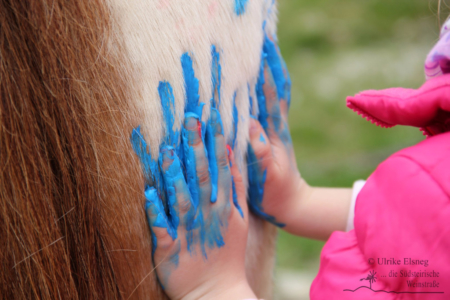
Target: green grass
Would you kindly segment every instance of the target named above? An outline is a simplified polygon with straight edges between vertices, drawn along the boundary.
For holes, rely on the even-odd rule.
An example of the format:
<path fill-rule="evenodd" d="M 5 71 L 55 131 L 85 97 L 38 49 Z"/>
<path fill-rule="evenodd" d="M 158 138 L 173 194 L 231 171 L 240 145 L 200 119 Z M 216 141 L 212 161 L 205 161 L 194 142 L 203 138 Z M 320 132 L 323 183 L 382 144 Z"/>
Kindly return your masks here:
<path fill-rule="evenodd" d="M 356 179 L 366 179 L 380 162 L 396 151 L 419 142 L 424 138 L 417 128 L 395 127 L 387 130 L 377 127 L 346 108 L 345 97 L 366 89 L 379 89 L 398 86 L 417 88 L 424 82 L 423 63 L 426 55 L 438 38 L 439 27 L 436 13 L 437 1 L 415 0 L 342 0 L 338 1 L 324 0 L 280 0 L 278 35 L 280 47 L 291 75 L 292 83 L 292 100 L 289 123 L 299 169 L 302 175 L 311 186 L 350 187 Z M 317 268 L 318 257 L 323 243 L 300 238 L 281 232 L 278 244 L 278 267 L 294 269 Z"/>

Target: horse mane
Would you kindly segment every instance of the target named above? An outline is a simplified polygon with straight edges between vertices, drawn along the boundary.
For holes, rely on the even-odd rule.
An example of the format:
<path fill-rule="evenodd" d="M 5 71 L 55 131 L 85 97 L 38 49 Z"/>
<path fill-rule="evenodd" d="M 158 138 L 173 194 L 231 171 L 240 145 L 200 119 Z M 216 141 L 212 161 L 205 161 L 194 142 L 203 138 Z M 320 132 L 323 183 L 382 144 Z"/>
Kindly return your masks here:
<path fill-rule="evenodd" d="M 110 46 L 111 25 L 109 8 L 101 0 L 83 1 L 41 0 L 24 1 L 2 0 L 0 4 L 0 254 L 0 293 L 3 299 L 114 299 L 165 297 L 157 284 L 151 260 L 151 243 L 143 209 L 143 176 L 138 162 L 133 155 L 128 136 L 133 127 L 130 120 L 139 115 L 138 111 L 128 99 L 127 80 L 120 71 L 121 62 L 120 49 L 120 43 Z"/>

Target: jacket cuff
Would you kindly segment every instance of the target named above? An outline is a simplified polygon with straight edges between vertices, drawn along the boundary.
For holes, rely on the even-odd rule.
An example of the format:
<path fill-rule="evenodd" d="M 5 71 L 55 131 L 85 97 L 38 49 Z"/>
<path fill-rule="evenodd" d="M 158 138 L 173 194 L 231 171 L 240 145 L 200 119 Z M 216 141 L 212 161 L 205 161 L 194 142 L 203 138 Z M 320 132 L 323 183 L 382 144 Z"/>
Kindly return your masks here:
<path fill-rule="evenodd" d="M 364 180 L 358 180 L 354 182 L 353 187 L 352 196 L 348 215 L 346 228 L 346 232 L 347 232 L 354 229 L 354 228 L 355 206 L 357 197 L 359 193 L 365 184 L 367 182 Z"/>

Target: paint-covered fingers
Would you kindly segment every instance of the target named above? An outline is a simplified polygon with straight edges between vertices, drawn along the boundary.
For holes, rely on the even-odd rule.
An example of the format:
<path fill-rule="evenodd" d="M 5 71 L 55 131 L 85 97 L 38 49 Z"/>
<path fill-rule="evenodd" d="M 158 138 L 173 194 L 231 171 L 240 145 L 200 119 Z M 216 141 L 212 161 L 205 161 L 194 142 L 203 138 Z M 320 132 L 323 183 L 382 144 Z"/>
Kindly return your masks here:
<path fill-rule="evenodd" d="M 207 155 L 206 156 L 205 146 L 202 139 L 202 126 L 197 115 L 188 112 L 185 116 L 184 126 L 182 135 L 183 140 L 184 160 L 186 170 L 187 182 L 192 199 L 193 206 L 197 207 L 203 199 L 210 199 L 211 195 L 212 186 Z"/>
<path fill-rule="evenodd" d="M 269 35 L 266 34 L 263 48 L 268 63 L 276 86 L 278 100 L 280 101 L 281 107 L 281 114 L 283 118 L 287 121 L 288 111 L 290 105 L 291 91 L 291 82 L 288 70 L 275 39 Z"/>
<path fill-rule="evenodd" d="M 274 151 L 278 149 L 272 146 L 260 123 L 256 119 L 251 119 L 250 124 L 250 142 L 248 146 L 247 163 L 249 185 L 248 192 L 248 205 L 252 212 L 263 219 L 280 227 L 284 227 L 272 213 L 274 205 L 279 201 L 283 201 L 283 197 L 279 198 L 281 192 L 280 187 L 283 183 L 283 179 L 284 175 L 289 176 L 290 165 L 286 165 L 288 155 L 284 150 L 278 153 L 277 159 L 274 158 Z"/>
<path fill-rule="evenodd" d="M 251 163 L 256 163 L 262 167 L 260 168 L 266 169 L 272 165 L 274 161 L 271 142 L 269 138 L 259 122 L 255 119 L 251 118 L 250 123 L 249 138 L 250 136 L 249 146 L 251 147 L 257 161 Z"/>
<path fill-rule="evenodd" d="M 228 201 L 228 194 L 231 187 L 231 177 L 225 140 L 223 132 L 223 127 L 220 114 L 218 110 L 212 107 L 207 131 L 206 143 L 211 174 L 212 190 L 211 202 L 222 202 L 217 204 L 222 204 L 226 201 Z"/>
<path fill-rule="evenodd" d="M 153 251 L 157 248 L 161 248 L 166 249 L 173 245 L 174 241 L 177 237 L 177 229 L 173 225 L 171 221 L 167 215 L 165 211 L 163 203 L 155 188 L 151 187 L 147 187 L 145 191 L 145 195 L 146 201 L 145 208 L 146 212 L 152 235 Z"/>
<path fill-rule="evenodd" d="M 175 151 L 172 147 L 162 147 L 159 160 L 161 170 L 163 174 L 164 182 L 167 198 L 168 208 L 173 226 L 177 228 L 181 220 L 185 220 L 185 215 L 192 211 L 192 204 L 190 195 L 182 169 L 180 161 Z"/>
<path fill-rule="evenodd" d="M 274 80 L 272 72 L 269 67 L 265 67 L 264 72 L 265 82 L 263 86 L 263 89 L 266 101 L 265 109 L 267 110 L 267 118 L 263 119 L 260 114 L 259 119 L 269 137 L 271 143 L 278 143 L 279 140 L 286 146 L 290 144 L 291 142 L 287 120 L 287 115 L 288 105 L 287 101 L 279 101 L 279 98 L 277 94 L 277 87 Z M 282 110 L 286 110 L 286 114 L 283 117 Z"/>
<path fill-rule="evenodd" d="M 236 163 L 235 162 L 234 153 L 231 148 L 231 147 L 227 145 L 228 156 L 231 172 L 232 191 L 231 196 L 234 207 L 242 218 L 248 213 L 248 209 L 246 201 L 246 193 L 241 173 Z"/>

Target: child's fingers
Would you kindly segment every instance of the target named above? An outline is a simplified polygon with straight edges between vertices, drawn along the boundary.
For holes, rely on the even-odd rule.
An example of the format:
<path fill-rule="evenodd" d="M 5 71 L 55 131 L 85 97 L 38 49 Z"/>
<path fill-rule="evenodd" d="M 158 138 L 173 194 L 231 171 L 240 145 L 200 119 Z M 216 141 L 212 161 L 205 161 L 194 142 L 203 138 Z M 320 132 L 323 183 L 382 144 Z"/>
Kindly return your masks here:
<path fill-rule="evenodd" d="M 175 151 L 172 147 L 164 147 L 161 151 L 159 161 L 163 175 L 168 202 L 168 208 L 170 213 L 172 226 L 177 229 L 181 219 L 185 219 L 186 214 L 191 211 L 192 206 L 190 194 L 184 177 L 179 159 Z"/>
<path fill-rule="evenodd" d="M 156 189 L 152 187 L 148 187 L 145 191 L 146 203 L 145 208 L 148 220 L 152 234 L 153 246 L 154 251 L 157 247 L 165 249 L 171 246 L 177 237 L 177 233 L 176 228 L 173 227 L 164 209 L 163 203 L 158 194 Z"/>
<path fill-rule="evenodd" d="M 278 125 L 281 119 L 280 111 L 279 106 L 279 99 L 277 93 L 277 88 L 273 79 L 271 70 L 268 63 L 266 59 L 264 59 L 263 64 L 264 64 L 262 76 L 263 76 L 263 82 L 264 82 L 262 86 L 263 96 L 260 96 L 258 100 L 259 110 L 259 114 L 258 118 L 264 129 L 270 138 L 275 132 L 273 127 Z"/>
<path fill-rule="evenodd" d="M 192 201 L 195 208 L 199 205 L 205 203 L 200 203 L 200 199 L 210 199 L 211 195 L 211 181 L 208 160 L 206 155 L 205 148 L 201 135 L 201 124 L 196 115 L 192 114 L 186 114 L 183 131 L 183 144 L 187 181 L 190 192 L 192 197 Z"/>
<path fill-rule="evenodd" d="M 250 137 L 250 146 L 251 146 L 256 159 L 256 161 L 248 163 L 257 164 L 261 169 L 266 169 L 273 163 L 273 159 L 271 141 L 264 130 L 259 122 L 251 117 L 250 124 L 250 129 L 249 133 Z"/>
<path fill-rule="evenodd" d="M 283 118 L 281 111 L 281 105 L 287 111 L 287 101 L 280 101 L 277 92 L 277 88 L 271 71 L 266 62 L 265 64 L 266 66 L 264 70 L 264 81 L 263 88 L 265 99 L 265 105 L 262 110 L 260 109 L 259 119 L 265 131 L 269 137 L 271 144 L 280 144 L 279 141 L 282 141 L 284 144 L 284 139 L 283 132 L 287 127 L 287 123 L 285 119 L 287 119 L 287 115 Z"/>
<path fill-rule="evenodd" d="M 216 187 L 216 193 L 222 196 L 213 199 L 223 203 L 228 200 L 228 197 L 223 197 L 224 194 L 228 195 L 231 185 L 231 175 L 228 163 L 228 158 L 222 123 L 220 114 L 218 110 L 212 107 L 210 116 L 209 125 L 207 131 L 209 132 L 207 141 L 206 141 L 211 173 L 211 179 Z"/>
<path fill-rule="evenodd" d="M 246 195 L 243 181 L 242 176 L 237 165 L 235 163 L 234 153 L 229 145 L 227 145 L 228 156 L 230 165 L 231 172 L 232 188 L 232 193 L 231 195 L 234 206 L 237 210 L 242 218 L 248 213 L 248 209 L 246 201 Z"/>

